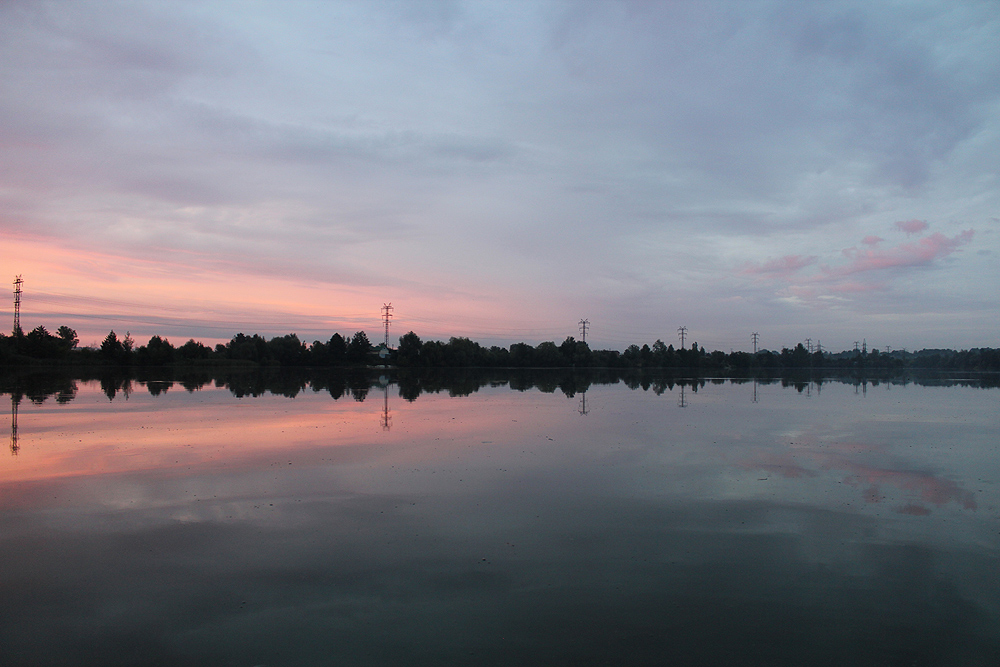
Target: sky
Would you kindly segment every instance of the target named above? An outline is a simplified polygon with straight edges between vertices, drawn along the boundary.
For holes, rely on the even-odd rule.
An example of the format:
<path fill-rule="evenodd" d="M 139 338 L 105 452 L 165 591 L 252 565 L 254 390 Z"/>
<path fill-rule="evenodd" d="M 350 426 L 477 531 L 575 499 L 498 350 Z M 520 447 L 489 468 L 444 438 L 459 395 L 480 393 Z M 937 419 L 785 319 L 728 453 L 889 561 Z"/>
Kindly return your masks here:
<path fill-rule="evenodd" d="M 152 335 L 217 343 L 239 333 L 295 334 L 307 342 L 362 330 L 382 340 L 381 306 L 392 303 L 391 342 L 410 329 L 426 340 L 465 335 L 488 345 L 578 338 L 585 318 L 591 347 L 621 349 L 632 343 L 678 343 L 678 328 L 708 350 L 750 350 L 755 331 L 763 348 L 778 349 L 809 340 L 835 352 L 857 342 L 890 349 L 1000 347 L 1000 5 L 994 2 L 376 2 L 30 2 L 0 3 L 0 275 L 12 286 L 2 314 L 13 323 L 13 279 L 23 276 L 21 326 L 75 327 L 83 345 L 97 344 L 112 328 L 143 343 Z"/>

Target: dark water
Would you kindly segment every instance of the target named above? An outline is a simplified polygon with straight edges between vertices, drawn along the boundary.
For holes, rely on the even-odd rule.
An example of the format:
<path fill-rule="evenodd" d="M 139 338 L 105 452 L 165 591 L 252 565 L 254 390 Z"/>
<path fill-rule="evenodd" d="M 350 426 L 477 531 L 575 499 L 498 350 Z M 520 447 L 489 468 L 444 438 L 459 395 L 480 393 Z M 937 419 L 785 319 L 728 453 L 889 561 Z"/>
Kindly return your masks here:
<path fill-rule="evenodd" d="M 5 665 L 957 665 L 1000 665 L 1000 453 L 1000 390 L 960 384 L 776 384 L 654 381 L 609 384 L 499 377 L 448 384 L 384 377 L 385 382 L 282 380 L 281 389 L 256 381 L 62 380 L 46 389 L 9 389 L 4 397 L 17 399 L 17 434 L 0 463 L 0 661 Z"/>

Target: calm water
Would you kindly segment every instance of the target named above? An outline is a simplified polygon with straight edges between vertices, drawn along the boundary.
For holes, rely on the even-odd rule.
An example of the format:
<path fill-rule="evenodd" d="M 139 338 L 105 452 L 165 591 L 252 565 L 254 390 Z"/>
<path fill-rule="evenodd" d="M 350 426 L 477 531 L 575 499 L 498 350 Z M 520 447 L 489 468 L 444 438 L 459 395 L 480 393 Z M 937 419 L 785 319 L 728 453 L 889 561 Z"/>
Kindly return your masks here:
<path fill-rule="evenodd" d="M 7 665 L 662 665 L 1000 665 L 1000 390 L 966 386 L 714 383 L 598 384 L 514 380 L 414 385 L 390 376 L 378 382 L 290 381 L 284 390 L 252 382 L 140 382 L 68 380 L 28 392 L 16 408 L 17 438 L 0 458 L 0 663 Z"/>

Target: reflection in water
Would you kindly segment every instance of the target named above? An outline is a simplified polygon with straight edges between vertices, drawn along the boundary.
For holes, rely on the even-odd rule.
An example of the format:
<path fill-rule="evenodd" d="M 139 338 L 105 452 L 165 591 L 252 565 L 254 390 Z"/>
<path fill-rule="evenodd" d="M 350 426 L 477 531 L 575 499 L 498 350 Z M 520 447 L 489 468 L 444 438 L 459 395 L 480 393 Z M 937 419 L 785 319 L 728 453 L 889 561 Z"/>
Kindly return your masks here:
<path fill-rule="evenodd" d="M 379 383 L 382 387 L 383 395 L 383 410 L 381 418 L 381 425 L 383 430 L 387 431 L 391 430 L 391 416 L 389 412 L 388 397 L 388 392 L 389 380 L 384 376 L 380 376 Z"/>
<path fill-rule="evenodd" d="M 798 442 L 799 447 L 795 454 L 775 448 L 758 460 L 748 461 L 745 465 L 749 468 L 779 475 L 787 480 L 798 480 L 804 483 L 813 483 L 822 476 L 834 473 L 839 475 L 839 483 L 858 490 L 863 501 L 870 504 L 884 503 L 888 496 L 885 487 L 892 487 L 904 497 L 895 511 L 905 513 L 926 515 L 932 512 L 921 503 L 928 503 L 941 507 L 953 502 L 967 510 L 974 511 L 978 508 L 975 494 L 955 481 L 923 471 L 899 470 L 863 462 L 856 451 L 849 453 L 830 453 L 819 447 L 806 449 Z"/>
<path fill-rule="evenodd" d="M 12 393 L 11 399 L 12 407 L 11 430 L 11 440 L 10 447 L 12 455 L 17 455 L 19 450 L 18 433 L 18 409 L 20 401 L 20 396 L 14 395 Z"/>
<path fill-rule="evenodd" d="M 846 383 L 855 387 L 856 393 L 867 395 L 867 385 L 883 384 L 888 391 L 892 386 L 963 386 L 985 388 L 1000 388 L 1000 376 L 994 373 L 958 379 L 932 375 L 907 375 L 891 378 L 845 377 L 776 377 L 690 378 L 631 370 L 597 369 L 580 370 L 564 369 L 457 369 L 450 371 L 427 371 L 388 369 L 378 372 L 362 369 L 324 369 L 305 371 L 290 369 L 266 368 L 249 370 L 104 369 L 95 374 L 72 377 L 56 372 L 0 376 L 0 393 L 21 394 L 38 403 L 55 394 L 59 403 L 71 402 L 76 394 L 76 381 L 98 380 L 104 394 L 113 402 L 119 395 L 127 400 L 136 386 L 145 386 L 150 395 L 159 396 L 178 384 L 190 393 L 210 386 L 225 387 L 236 397 L 259 397 L 269 393 L 292 398 L 309 389 L 326 392 L 336 400 L 349 393 L 356 401 L 363 401 L 373 387 L 396 385 L 401 399 L 412 402 L 424 394 L 446 393 L 450 396 L 468 396 L 487 387 L 505 386 L 518 391 L 538 390 L 544 393 L 559 391 L 568 397 L 585 392 L 593 385 L 623 385 L 633 390 L 651 391 L 657 395 L 681 387 L 685 407 L 690 399 L 685 390 L 696 392 L 707 383 L 753 384 L 753 402 L 757 401 L 759 387 L 777 384 L 811 395 L 813 387 L 820 393 L 825 383 Z"/>
<path fill-rule="evenodd" d="M 122 374 L 120 375 L 109 375 L 101 377 L 100 382 L 102 390 L 107 397 L 109 401 L 113 401 L 120 392 L 123 398 L 127 401 L 132 392 L 132 379 L 127 375 Z"/>
<path fill-rule="evenodd" d="M 44 389 L 37 379 L 12 389 L 12 435 L 22 395 L 21 453 L 0 465 L 0 643 L 5 664 L 223 664 L 268 665 L 441 664 L 1000 665 L 1000 593 L 996 586 L 1000 465 L 994 441 L 1000 422 L 996 392 L 968 386 L 895 385 L 899 391 L 854 395 L 854 382 L 727 380 L 523 373 L 434 377 L 387 372 L 278 377 L 265 373 L 176 377 L 94 378 Z M 740 385 L 752 381 L 752 403 Z"/>

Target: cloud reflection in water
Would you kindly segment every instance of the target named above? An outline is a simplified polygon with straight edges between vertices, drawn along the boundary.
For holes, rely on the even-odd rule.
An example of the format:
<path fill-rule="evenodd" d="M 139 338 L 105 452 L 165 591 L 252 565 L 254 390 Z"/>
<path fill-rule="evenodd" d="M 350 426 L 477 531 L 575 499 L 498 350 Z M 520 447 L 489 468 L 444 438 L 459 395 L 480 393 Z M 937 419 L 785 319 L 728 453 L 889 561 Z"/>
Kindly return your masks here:
<path fill-rule="evenodd" d="M 967 388 L 912 389 L 891 400 L 871 392 L 861 414 L 852 387 L 828 385 L 819 399 L 769 386 L 755 405 L 738 385 L 705 385 L 682 411 L 672 396 L 597 384 L 588 391 L 589 414 L 579 415 L 577 401 L 560 394 L 486 387 L 464 399 L 425 394 L 412 402 L 392 398 L 393 430 L 380 428 L 383 401 L 334 400 L 324 393 L 237 399 L 223 389 L 131 395 L 129 401 L 107 401 L 99 386 L 84 383 L 74 404 L 41 404 L 22 411 L 23 450 L 4 464 L 0 500 L 0 557 L 4 563 L 0 637 L 11 664 L 624 664 L 987 664 L 1000 656 L 996 586 L 995 484 L 971 491 L 971 482 L 996 479 L 996 456 L 984 448 L 996 418 L 991 393 Z M 858 498 L 873 486 L 897 489 L 900 510 L 883 515 Z M 979 420 L 948 419 L 956 401 L 973 406 Z M 967 444 L 966 456 L 942 456 L 942 437 Z M 940 507 L 948 522 L 926 515 L 920 501 Z M 788 442 L 787 432 L 813 434 Z"/>

